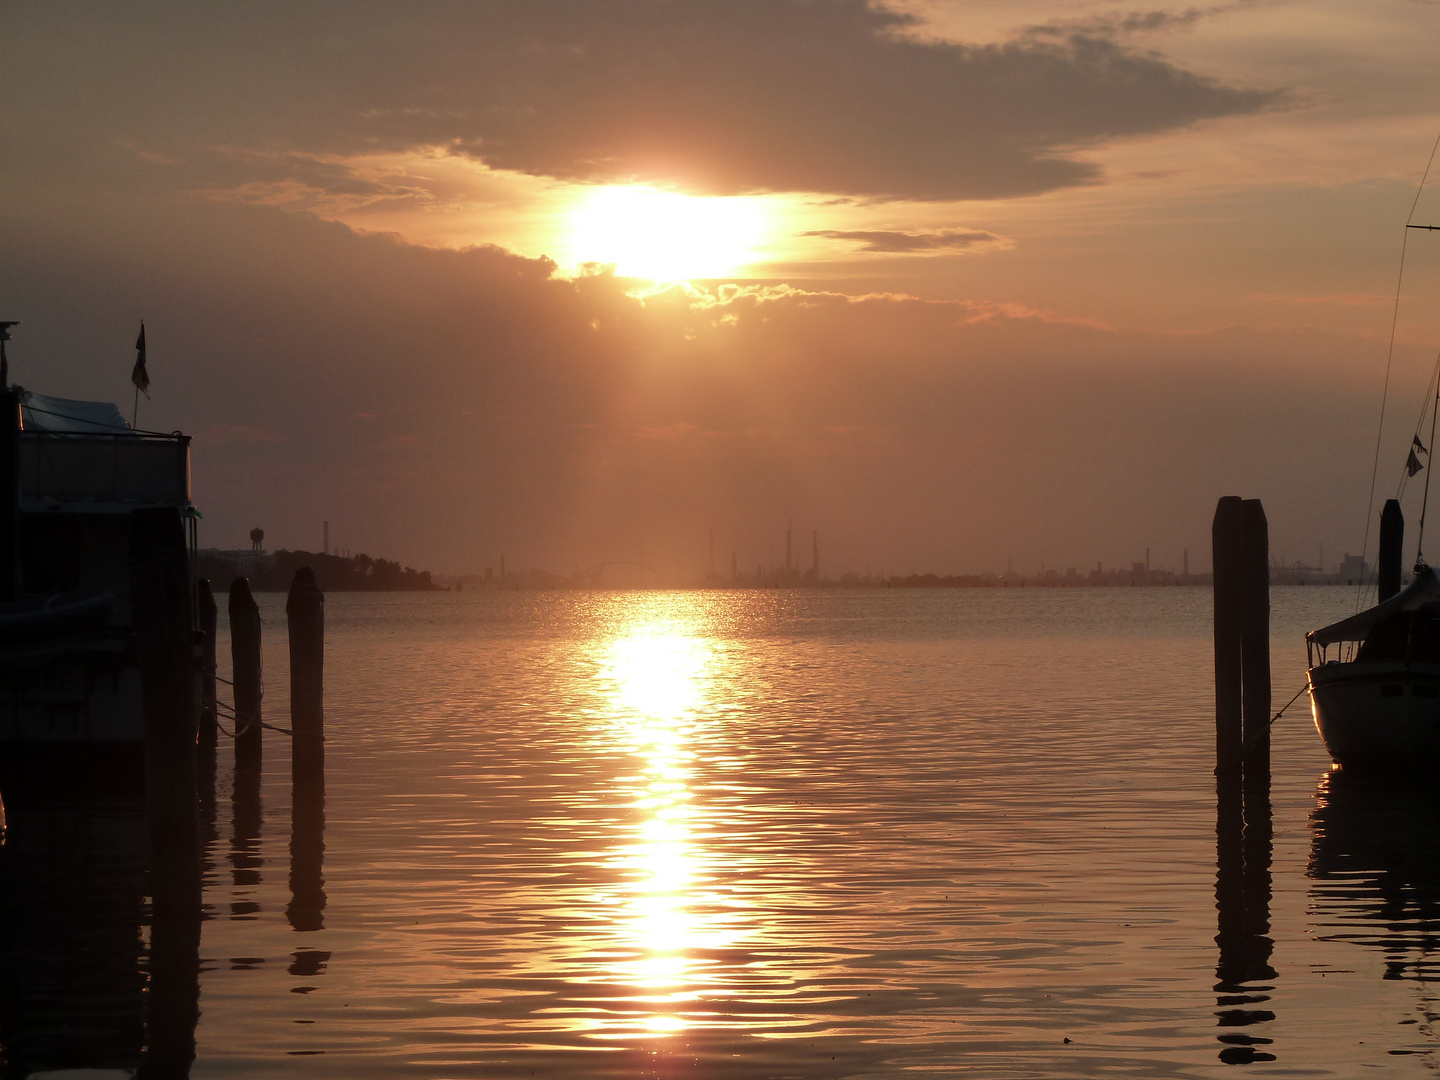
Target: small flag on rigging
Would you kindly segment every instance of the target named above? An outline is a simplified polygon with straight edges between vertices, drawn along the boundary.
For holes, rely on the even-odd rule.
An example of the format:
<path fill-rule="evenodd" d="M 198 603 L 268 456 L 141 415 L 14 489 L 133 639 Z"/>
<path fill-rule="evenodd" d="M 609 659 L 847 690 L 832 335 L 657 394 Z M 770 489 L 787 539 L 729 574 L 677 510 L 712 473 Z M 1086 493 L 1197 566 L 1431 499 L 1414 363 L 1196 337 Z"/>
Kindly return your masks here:
<path fill-rule="evenodd" d="M 1424 467 L 1417 457 L 1414 449 L 1412 448 L 1409 453 L 1406 464 L 1407 473 L 1409 477 L 1413 477 Z"/>
<path fill-rule="evenodd" d="M 1419 451 L 1428 455 L 1429 451 L 1418 438 L 1418 434 L 1412 437 L 1412 443 L 1413 447 L 1418 448 Z"/>
<path fill-rule="evenodd" d="M 136 341 L 137 358 L 132 372 L 131 380 L 137 390 L 144 393 L 148 397 L 148 389 L 150 385 L 150 381 L 146 367 L 146 348 L 144 324 L 142 319 L 140 331 Z"/>

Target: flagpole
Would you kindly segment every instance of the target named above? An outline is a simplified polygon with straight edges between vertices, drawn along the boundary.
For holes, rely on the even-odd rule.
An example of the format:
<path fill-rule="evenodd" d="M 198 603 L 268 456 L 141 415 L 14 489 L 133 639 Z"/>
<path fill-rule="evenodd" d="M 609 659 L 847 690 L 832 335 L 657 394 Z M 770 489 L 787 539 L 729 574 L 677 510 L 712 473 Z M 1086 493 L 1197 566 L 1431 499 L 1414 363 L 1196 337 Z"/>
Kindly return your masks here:
<path fill-rule="evenodd" d="M 137 385 L 134 392 L 134 404 L 132 410 L 132 429 L 138 428 L 138 403 L 139 389 Z"/>

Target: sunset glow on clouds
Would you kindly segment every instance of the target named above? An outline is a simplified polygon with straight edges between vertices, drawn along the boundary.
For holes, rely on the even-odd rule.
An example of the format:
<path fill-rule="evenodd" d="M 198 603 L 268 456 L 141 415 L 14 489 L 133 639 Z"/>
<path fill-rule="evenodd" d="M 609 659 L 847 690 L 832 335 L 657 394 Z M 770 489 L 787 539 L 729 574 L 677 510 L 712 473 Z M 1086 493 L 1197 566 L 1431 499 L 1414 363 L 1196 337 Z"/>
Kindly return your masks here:
<path fill-rule="evenodd" d="M 13 359 L 22 379 L 57 394 L 117 396 L 127 329 L 143 312 L 152 331 L 156 413 L 184 429 L 272 434 L 196 442 L 197 494 L 222 547 L 260 521 L 281 544 L 309 544 L 322 517 L 362 547 L 450 570 L 486 565 L 499 550 L 557 569 L 637 552 L 692 569 L 711 526 L 747 565 L 772 560 L 785 521 L 822 531 L 831 568 L 980 569 L 1014 556 L 1033 565 L 1129 562 L 1140 549 L 1204 551 L 1212 499 L 1232 489 L 1267 498 L 1278 548 L 1358 546 L 1359 447 L 1373 435 L 1387 306 L 1401 230 L 1436 132 L 1435 6 L 1402 1 L 1126 6 L 1080 0 L 611 2 L 424 7 L 379 3 L 214 9 L 84 4 L 21 4 L 6 21 L 3 316 L 25 319 Z M 1396 380 L 1421 382 L 1440 337 L 1440 246 L 1412 241 Z M 1429 193 L 1416 220 L 1440 220 L 1440 199 Z"/>

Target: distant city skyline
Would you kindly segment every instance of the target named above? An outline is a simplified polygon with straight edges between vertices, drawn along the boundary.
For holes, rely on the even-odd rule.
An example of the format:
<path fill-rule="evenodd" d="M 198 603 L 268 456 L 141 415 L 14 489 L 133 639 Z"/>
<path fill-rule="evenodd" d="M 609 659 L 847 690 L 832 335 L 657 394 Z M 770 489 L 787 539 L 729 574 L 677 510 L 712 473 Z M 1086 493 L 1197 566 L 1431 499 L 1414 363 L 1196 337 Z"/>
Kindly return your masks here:
<path fill-rule="evenodd" d="M 613 563 L 634 563 L 662 573 L 704 579 L 742 576 L 740 567 L 754 565 L 767 575 L 788 572 L 835 580 L 847 574 L 881 577 L 891 574 L 981 575 L 1035 577 L 1051 571 L 1063 576 L 1071 573 L 1085 578 L 1093 569 L 1104 573 L 1152 570 L 1186 576 L 1210 573 L 1208 544 L 1197 553 L 1183 547 L 1172 559 L 1144 546 L 1139 558 L 1084 561 L 1062 559 L 1053 563 L 1042 561 L 1015 566 L 1013 553 L 1007 553 L 1005 566 L 914 566 L 912 560 L 899 560 L 905 569 L 866 566 L 826 566 L 826 573 L 820 573 L 820 530 L 811 528 L 811 563 L 803 568 L 794 549 L 794 521 L 788 522 L 778 559 L 743 559 L 738 548 L 728 549 L 725 574 L 717 570 L 717 539 L 723 535 L 712 528 L 707 534 L 705 563 L 687 572 L 683 567 L 664 570 L 647 562 L 642 551 L 633 559 L 600 559 L 585 566 Z M 1278 570 L 1344 575 L 1346 563 L 1362 559 L 1360 555 L 1346 552 L 1326 561 L 1322 544 L 1317 544 L 1315 561 L 1277 551 L 1271 553 L 1271 565 Z M 442 576 L 480 576 L 487 565 L 493 570 L 502 557 L 498 554 L 476 557 L 475 566 L 430 568 Z M 320 522 L 320 547 L 299 542 L 276 545 L 291 550 L 330 551 L 330 521 Z M 234 545 L 212 544 L 206 539 L 205 546 L 221 550 L 240 550 Z M 333 550 L 347 557 L 358 549 L 336 545 Z M 533 566 L 548 573 L 560 573 L 553 567 Z M 366 551 L 374 557 L 386 557 L 385 551 Z M 1367 572 L 1373 562 L 1373 554 L 1363 562 Z"/>

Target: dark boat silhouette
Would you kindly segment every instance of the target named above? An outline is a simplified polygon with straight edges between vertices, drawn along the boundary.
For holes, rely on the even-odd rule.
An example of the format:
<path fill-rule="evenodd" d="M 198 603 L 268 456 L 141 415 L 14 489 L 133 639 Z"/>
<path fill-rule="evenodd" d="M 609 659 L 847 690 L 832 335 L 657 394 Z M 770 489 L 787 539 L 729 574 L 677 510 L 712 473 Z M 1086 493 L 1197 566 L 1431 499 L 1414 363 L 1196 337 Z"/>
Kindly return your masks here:
<path fill-rule="evenodd" d="M 0 789 L 25 780 L 35 764 L 68 764 L 88 758 L 113 771 L 140 764 L 144 735 L 139 673 L 132 639 L 130 589 L 130 521 L 134 510 L 173 505 L 189 523 L 193 567 L 196 514 L 190 500 L 189 436 L 133 429 L 114 404 L 48 397 L 14 386 L 4 390 L 9 416 L 7 470 L 13 493 L 5 514 L 13 530 L 14 563 L 6 568 L 9 598 L 0 603 Z"/>
<path fill-rule="evenodd" d="M 1348 618 L 1307 634 L 1308 684 L 1315 725 L 1334 762 L 1349 769 L 1425 769 L 1440 761 L 1440 580 L 1430 567 L 1419 567 L 1413 583 L 1386 601 Z M 1329 658 L 1330 647 L 1351 645 L 1352 659 Z"/>

